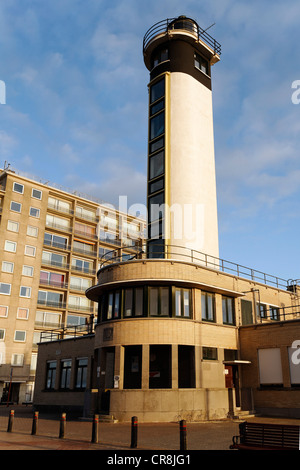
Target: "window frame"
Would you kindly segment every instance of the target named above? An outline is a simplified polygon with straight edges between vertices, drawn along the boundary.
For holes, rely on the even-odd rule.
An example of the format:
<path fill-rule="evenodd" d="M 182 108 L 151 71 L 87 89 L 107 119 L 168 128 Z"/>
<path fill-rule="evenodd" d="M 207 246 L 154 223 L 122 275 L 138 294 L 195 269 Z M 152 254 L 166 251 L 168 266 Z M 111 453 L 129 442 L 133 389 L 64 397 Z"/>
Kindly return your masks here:
<path fill-rule="evenodd" d="M 0 313 L 0 318 L 7 318 L 8 316 L 8 314 L 9 306 L 5 305 L 0 305 L 0 308 L 4 308 L 6 310 L 5 315 L 1 315 Z"/>
<path fill-rule="evenodd" d="M 77 358 L 75 368 L 76 366 L 75 381 L 75 389 L 78 390 L 83 390 L 87 388 L 88 378 L 88 371 L 89 361 L 88 357 L 83 357 L 81 358 Z M 80 364 L 80 361 L 86 361 L 86 363 Z"/>
<path fill-rule="evenodd" d="M 4 250 L 11 253 L 16 253 L 17 247 L 17 242 L 10 240 L 5 240 L 4 246 Z M 8 248 L 8 244 L 12 244 L 14 248 L 15 249 L 10 249 Z"/>
<path fill-rule="evenodd" d="M 203 73 L 207 76 L 210 77 L 210 66 L 209 61 L 198 53 L 196 52 L 194 52 L 194 65 L 196 69 Z M 202 66 L 205 66 L 205 70 L 202 69 Z M 197 65 L 196 64 L 197 61 L 199 64 L 199 66 Z"/>
<path fill-rule="evenodd" d="M 72 359 L 62 359 L 60 363 L 60 389 L 65 390 L 70 390 L 71 388 L 71 383 L 72 363 Z"/>
<path fill-rule="evenodd" d="M 19 297 L 26 298 L 31 298 L 31 292 L 32 288 L 28 286 L 20 286 Z M 23 289 L 25 289 L 27 293 L 27 289 L 29 294 L 30 295 L 22 295 L 21 293 Z"/>
<path fill-rule="evenodd" d="M 48 360 L 46 364 L 46 374 L 45 389 L 48 390 L 54 390 L 55 388 L 56 382 L 57 362 L 56 360 Z M 55 367 L 50 367 L 53 365 L 55 365 Z"/>
<path fill-rule="evenodd" d="M 21 213 L 22 209 L 22 204 L 18 202 L 14 201 L 11 201 L 10 206 L 10 210 L 13 212 L 17 213 Z M 19 206 L 19 210 L 18 210 L 15 208 L 13 208 L 13 205 Z"/>
<path fill-rule="evenodd" d="M 8 219 L 7 222 L 7 231 L 9 231 L 15 233 L 19 233 L 19 222 L 12 220 Z M 17 230 L 15 230 L 11 228 L 9 228 L 9 224 L 15 225 L 14 224 L 17 226 Z"/>
<path fill-rule="evenodd" d="M 32 257 L 36 257 L 36 247 L 32 245 L 25 245 L 24 252 L 25 255 L 28 256 Z M 35 254 L 29 254 L 27 251 L 28 248 L 32 248 L 34 253 Z"/>
<path fill-rule="evenodd" d="M 193 318 L 193 314 L 192 295 L 192 289 L 179 287 L 178 286 L 174 286 L 172 296 L 173 294 L 174 309 L 173 307 L 174 317 L 177 318 Z M 185 316 L 185 296 L 186 292 L 188 294 L 188 298 L 189 314 Z M 176 293 L 179 292 L 180 294 L 179 301 L 180 299 L 180 314 L 177 314 L 177 304 Z"/>
<path fill-rule="evenodd" d="M 24 192 L 24 185 L 20 183 L 16 182 L 13 182 L 13 192 L 20 194 L 22 194 L 23 196 Z M 22 191 L 18 191 L 16 188 L 16 186 L 20 186 L 22 189 Z"/>
<path fill-rule="evenodd" d="M 216 323 L 216 317 L 215 292 L 201 291 L 201 319 L 202 321 L 206 321 L 212 323 Z M 214 318 L 209 318 L 209 310 L 208 297 L 212 297 L 212 317 Z M 205 296 L 205 306 L 203 304 L 203 299 Z M 205 315 L 204 316 L 203 307 L 205 307 Z"/>
<path fill-rule="evenodd" d="M 202 360 L 205 361 L 218 361 L 218 348 L 216 347 L 206 346 L 202 346 Z M 208 351 L 212 352 L 212 354 L 207 354 Z"/>
<path fill-rule="evenodd" d="M 26 232 L 28 236 L 30 236 L 36 238 L 38 237 L 38 233 L 39 229 L 38 227 L 32 225 L 28 225 L 27 228 L 27 232 Z M 29 232 L 34 229 L 34 232 L 36 232 L 36 234 L 29 233 Z"/>
<path fill-rule="evenodd" d="M 14 337 L 14 342 L 17 342 L 22 343 L 26 342 L 26 331 L 24 330 L 15 330 Z M 16 338 L 18 333 L 22 333 L 24 334 L 24 338 L 22 339 L 18 339 Z"/>
<path fill-rule="evenodd" d="M 32 188 L 31 197 L 38 200 L 42 200 L 42 193 L 43 195 L 42 191 L 36 188 Z M 34 195 L 34 191 L 38 192 L 40 193 L 40 197 L 38 197 Z"/>
<path fill-rule="evenodd" d="M 222 294 L 222 316 L 223 324 L 228 325 L 235 325 L 235 305 L 234 298 L 229 296 L 223 296 Z M 231 312 L 229 311 L 228 306 L 229 300 L 231 303 Z M 232 317 L 232 321 L 229 320 L 229 319 L 230 313 Z"/>
<path fill-rule="evenodd" d="M 33 277 L 34 273 L 34 267 L 29 265 L 23 265 L 22 268 L 22 276 L 31 277 Z M 32 271 L 31 270 L 32 274 L 29 274 L 24 272 L 24 268 L 30 268 Z"/>
<path fill-rule="evenodd" d="M 29 216 L 36 218 L 40 218 L 40 209 L 32 206 L 30 206 L 29 211 Z M 36 211 L 36 214 L 32 213 L 32 212 Z"/>
<path fill-rule="evenodd" d="M 29 316 L 29 308 L 19 307 L 18 306 L 17 313 L 17 319 L 24 320 L 28 320 Z M 24 318 L 20 316 L 19 315 L 19 311 L 20 311 L 22 310 L 26 311 L 26 318 Z"/>
<path fill-rule="evenodd" d="M 8 286 L 9 286 L 9 293 L 3 292 L 1 292 L 1 289 L 0 291 L 0 294 L 3 295 L 11 295 L 11 285 L 10 283 L 0 282 L 0 289 L 2 288 L 3 285 Z"/>
<path fill-rule="evenodd" d="M 5 272 L 11 274 L 14 272 L 14 262 L 10 262 L 10 261 L 3 260 L 2 263 L 2 272 Z M 4 269 L 4 264 L 10 265 L 12 268 L 12 270 L 11 271 L 7 270 Z"/>

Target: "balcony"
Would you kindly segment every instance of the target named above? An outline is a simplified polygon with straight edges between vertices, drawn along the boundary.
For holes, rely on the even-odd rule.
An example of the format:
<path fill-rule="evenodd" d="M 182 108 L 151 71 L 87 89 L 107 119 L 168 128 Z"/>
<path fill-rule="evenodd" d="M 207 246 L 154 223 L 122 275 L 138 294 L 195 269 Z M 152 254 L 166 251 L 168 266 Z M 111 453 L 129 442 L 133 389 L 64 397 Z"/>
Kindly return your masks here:
<path fill-rule="evenodd" d="M 100 258 L 100 269 L 109 264 L 116 263 L 116 264 L 131 260 L 142 259 L 157 259 L 178 260 L 202 266 L 221 272 L 227 273 L 242 278 L 286 290 L 291 288 L 288 281 L 279 277 L 272 275 L 235 263 L 206 254 L 189 248 L 166 244 L 161 240 L 154 240 L 157 242 L 152 249 L 149 244 L 146 243 L 141 246 L 136 254 L 128 255 L 121 254 L 120 253 L 121 250 L 112 250 Z M 122 247 L 126 249 L 128 247 Z"/>
<path fill-rule="evenodd" d="M 44 306 L 53 308 L 58 309 L 66 309 L 66 303 L 62 301 L 58 301 L 46 299 L 38 299 L 37 303 L 39 307 L 40 306 Z"/>
<path fill-rule="evenodd" d="M 221 45 L 204 30 L 193 20 L 182 16 L 182 17 L 167 19 L 161 21 L 153 25 L 146 33 L 143 40 L 143 52 L 145 52 L 149 45 L 153 40 L 159 36 L 167 35 L 173 32 L 180 31 L 186 32 L 194 36 L 198 41 L 202 41 L 206 43 L 212 50 L 214 54 L 221 55 Z"/>
<path fill-rule="evenodd" d="M 54 230 L 65 232 L 71 233 L 72 231 L 72 227 L 63 225 L 62 224 L 46 221 L 46 227 L 49 228 L 56 229 Z"/>
<path fill-rule="evenodd" d="M 67 339 L 71 337 L 77 337 L 85 335 L 89 335 L 94 334 L 94 319 L 92 315 L 90 321 L 90 322 L 86 324 L 82 325 L 68 326 L 59 328 L 54 330 L 52 329 L 48 331 L 42 331 L 40 337 L 40 342 L 46 342 L 55 341 L 61 339 Z"/>
<path fill-rule="evenodd" d="M 49 209 L 56 212 L 69 215 L 73 215 L 74 213 L 74 212 L 71 208 L 63 207 L 58 206 L 49 202 L 48 203 L 48 209 Z"/>
<path fill-rule="evenodd" d="M 90 257 L 97 257 L 97 252 L 96 250 L 92 250 L 85 248 L 81 248 L 77 246 L 73 246 L 73 252 L 76 253 L 82 254 L 82 255 Z"/>

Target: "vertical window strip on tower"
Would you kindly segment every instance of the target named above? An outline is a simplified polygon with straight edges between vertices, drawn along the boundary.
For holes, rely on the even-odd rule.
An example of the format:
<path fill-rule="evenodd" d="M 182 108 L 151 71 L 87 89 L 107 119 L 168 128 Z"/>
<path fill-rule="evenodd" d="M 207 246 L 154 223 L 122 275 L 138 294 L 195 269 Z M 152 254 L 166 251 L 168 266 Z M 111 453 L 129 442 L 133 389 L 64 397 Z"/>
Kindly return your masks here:
<path fill-rule="evenodd" d="M 149 138 L 148 183 L 148 257 L 164 257 L 163 224 L 164 216 L 165 190 L 165 133 L 165 76 L 153 83 L 150 87 L 149 118 Z"/>

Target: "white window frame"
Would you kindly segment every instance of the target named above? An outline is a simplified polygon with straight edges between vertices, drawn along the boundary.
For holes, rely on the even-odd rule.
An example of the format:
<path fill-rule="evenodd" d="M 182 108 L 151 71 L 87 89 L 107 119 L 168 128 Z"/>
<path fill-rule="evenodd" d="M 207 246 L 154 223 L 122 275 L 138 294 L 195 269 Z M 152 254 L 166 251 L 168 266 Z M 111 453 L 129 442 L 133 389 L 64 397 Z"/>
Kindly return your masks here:
<path fill-rule="evenodd" d="M 19 296 L 23 298 L 31 298 L 31 287 L 25 286 L 20 286 L 20 291 Z M 22 290 L 23 289 L 28 289 L 28 291 L 29 295 L 23 295 L 21 294 Z"/>
<path fill-rule="evenodd" d="M 37 238 L 38 236 L 38 227 L 30 225 L 28 225 L 27 228 L 27 235 L 33 237 Z M 30 229 L 31 231 L 33 228 L 35 232 L 36 230 L 36 234 L 30 233 Z"/>
<path fill-rule="evenodd" d="M 22 204 L 18 202 L 14 201 L 11 201 L 10 208 L 10 210 L 17 213 L 21 213 L 22 209 Z M 12 208 L 12 204 L 18 204 L 16 205 L 20 206 L 20 210 L 17 210 Z"/>
<path fill-rule="evenodd" d="M 11 273 L 15 272 L 14 271 L 14 263 L 12 262 L 6 261 L 2 261 L 2 272 Z M 12 266 L 12 270 L 11 271 L 6 269 L 4 269 L 4 266 L 5 264 L 10 265 Z"/>
<path fill-rule="evenodd" d="M 29 210 L 29 215 L 32 217 L 36 218 L 40 218 L 40 209 L 39 209 L 35 207 L 31 206 Z M 35 211 L 37 211 L 37 215 L 32 214 L 32 210 Z"/>
<path fill-rule="evenodd" d="M 19 307 L 18 306 L 17 314 L 17 318 L 21 320 L 28 320 L 29 316 L 29 308 Z M 22 318 L 24 317 L 19 316 L 19 311 L 22 310 L 26 310 L 26 318 Z"/>
<path fill-rule="evenodd" d="M 11 293 L 11 284 L 9 283 L 0 282 L 0 290 L 1 288 L 2 285 L 6 285 L 9 286 L 9 293 L 2 292 L 0 291 L 0 294 L 3 295 L 10 295 Z"/>
<path fill-rule="evenodd" d="M 17 246 L 17 242 L 16 242 L 9 240 L 5 240 L 4 249 L 4 250 L 12 253 L 16 253 Z M 12 244 L 14 249 L 9 249 L 9 244 Z"/>
<path fill-rule="evenodd" d="M 19 232 L 19 222 L 14 221 L 12 220 L 8 220 L 7 223 L 7 230 L 12 232 L 17 233 Z M 9 228 L 10 223 L 11 224 L 14 225 L 14 223 L 17 227 L 17 230 L 12 229 L 14 228 Z"/>
<path fill-rule="evenodd" d="M 7 318 L 8 316 L 8 309 L 9 307 L 5 305 L 0 305 L 1 308 L 5 308 L 6 310 L 6 314 L 2 316 L 1 314 L 0 317 L 1 318 Z"/>
<path fill-rule="evenodd" d="M 25 276 L 29 277 L 33 277 L 34 271 L 34 267 L 32 266 L 27 265 L 23 265 L 22 270 L 22 275 Z M 29 274 L 25 272 L 27 270 L 23 268 L 30 268 L 31 271 L 32 269 L 32 274 Z"/>
<path fill-rule="evenodd" d="M 42 200 L 42 191 L 36 188 L 32 188 L 32 190 L 31 197 L 38 200 Z M 40 193 L 40 197 L 34 196 L 34 191 L 36 191 Z"/>
<path fill-rule="evenodd" d="M 14 182 L 13 185 L 13 192 L 15 192 L 19 194 L 24 194 L 24 185 L 20 183 L 16 182 Z M 19 191 L 15 189 L 15 185 L 21 186 L 22 187 L 22 191 Z"/>
<path fill-rule="evenodd" d="M 25 245 L 24 255 L 25 254 L 27 256 L 35 257 L 36 255 L 36 247 L 31 245 Z M 33 248 L 34 252 L 34 254 L 31 254 L 27 253 L 27 248 Z"/>
<path fill-rule="evenodd" d="M 3 331 L 3 338 L 0 337 L 0 342 L 1 342 L 5 341 L 6 329 L 2 328 L 0 328 L 0 331 Z"/>
<path fill-rule="evenodd" d="M 15 342 L 26 342 L 26 331 L 24 330 L 15 330 L 14 339 Z M 18 333 L 20 333 L 24 334 L 24 339 L 18 339 L 16 338 Z"/>

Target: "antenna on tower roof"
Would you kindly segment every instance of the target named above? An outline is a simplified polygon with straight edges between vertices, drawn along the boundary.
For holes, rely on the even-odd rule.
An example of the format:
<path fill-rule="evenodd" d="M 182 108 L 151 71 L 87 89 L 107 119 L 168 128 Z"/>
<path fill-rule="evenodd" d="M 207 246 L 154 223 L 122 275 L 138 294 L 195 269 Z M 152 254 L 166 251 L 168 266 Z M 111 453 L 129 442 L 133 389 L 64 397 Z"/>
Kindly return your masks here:
<path fill-rule="evenodd" d="M 205 32 L 213 26 L 216 24 L 214 23 L 211 25 L 202 32 Z"/>

